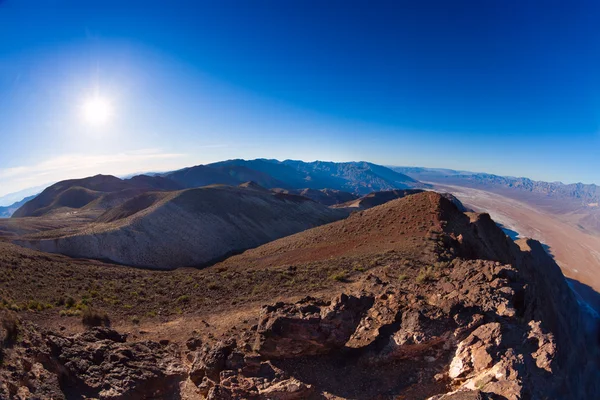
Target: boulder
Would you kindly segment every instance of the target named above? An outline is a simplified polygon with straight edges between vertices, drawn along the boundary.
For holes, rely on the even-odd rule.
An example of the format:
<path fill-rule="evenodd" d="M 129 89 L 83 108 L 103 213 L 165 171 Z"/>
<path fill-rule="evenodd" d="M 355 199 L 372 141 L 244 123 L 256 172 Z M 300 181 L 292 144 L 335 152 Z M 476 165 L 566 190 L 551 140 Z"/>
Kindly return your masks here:
<path fill-rule="evenodd" d="M 355 331 L 364 314 L 373 305 L 374 297 L 364 296 L 358 297 L 341 294 L 329 302 L 308 297 L 295 304 L 278 303 L 272 306 L 266 306 L 261 311 L 257 330 L 256 351 L 265 357 L 274 358 L 290 358 L 302 356 L 308 356 L 327 353 L 334 349 L 343 347 Z"/>

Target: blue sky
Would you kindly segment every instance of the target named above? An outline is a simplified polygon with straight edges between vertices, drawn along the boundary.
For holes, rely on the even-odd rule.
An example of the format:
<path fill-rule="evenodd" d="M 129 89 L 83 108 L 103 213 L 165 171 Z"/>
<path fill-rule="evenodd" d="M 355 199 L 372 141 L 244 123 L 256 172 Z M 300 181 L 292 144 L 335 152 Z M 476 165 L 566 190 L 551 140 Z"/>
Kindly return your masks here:
<path fill-rule="evenodd" d="M 0 0 L 0 195 L 62 179 L 100 173 L 123 174 L 139 171 L 165 170 L 231 158 L 321 159 L 338 161 L 365 160 L 383 164 L 440 167 L 480 171 L 554 181 L 600 183 L 600 29 L 600 3 L 592 1 L 364 1 L 134 1 Z M 109 123 L 97 126 L 83 120 L 81 108 L 88 98 L 98 94 L 109 102 L 113 111 Z"/>

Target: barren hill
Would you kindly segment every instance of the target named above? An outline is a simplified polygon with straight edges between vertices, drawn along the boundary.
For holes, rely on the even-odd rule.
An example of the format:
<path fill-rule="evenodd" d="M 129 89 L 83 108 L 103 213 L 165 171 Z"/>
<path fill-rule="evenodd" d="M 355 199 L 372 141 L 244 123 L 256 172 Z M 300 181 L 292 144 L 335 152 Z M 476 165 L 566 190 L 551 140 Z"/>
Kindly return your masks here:
<path fill-rule="evenodd" d="M 158 268 L 173 268 L 200 265 L 239 251 L 258 246 L 271 240 L 342 218 L 347 215 L 344 211 L 331 209 L 300 196 L 267 193 L 249 188 L 240 188 L 225 186 L 209 186 L 201 188 L 172 192 L 148 192 L 135 197 L 101 215 L 96 222 L 74 229 L 63 229 L 45 232 L 25 238 L 17 243 L 45 251 L 80 257 L 111 260 L 122 264 Z"/>
<path fill-rule="evenodd" d="M 101 200 L 94 205 L 104 209 L 112 207 L 125 200 L 145 191 L 154 190 L 176 190 L 182 188 L 177 183 L 161 177 L 139 176 L 124 180 L 108 175 L 97 175 L 92 177 L 62 181 L 50 186 L 37 196 L 25 203 L 13 214 L 13 218 L 28 217 L 37 217 L 47 215 L 61 209 L 80 209 L 105 196 L 110 195 L 106 201 Z"/>

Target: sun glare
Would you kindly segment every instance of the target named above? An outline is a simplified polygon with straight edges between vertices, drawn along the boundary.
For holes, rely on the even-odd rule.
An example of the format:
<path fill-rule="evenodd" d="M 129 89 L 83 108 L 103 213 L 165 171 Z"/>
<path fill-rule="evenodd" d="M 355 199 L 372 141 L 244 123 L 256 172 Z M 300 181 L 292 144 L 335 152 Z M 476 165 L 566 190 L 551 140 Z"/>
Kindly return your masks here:
<path fill-rule="evenodd" d="M 85 101 L 82 108 L 83 113 L 83 117 L 87 123 L 94 125 L 102 125 L 107 123 L 111 119 L 112 113 L 112 108 L 111 104 L 107 99 L 100 97 L 96 96 Z"/>

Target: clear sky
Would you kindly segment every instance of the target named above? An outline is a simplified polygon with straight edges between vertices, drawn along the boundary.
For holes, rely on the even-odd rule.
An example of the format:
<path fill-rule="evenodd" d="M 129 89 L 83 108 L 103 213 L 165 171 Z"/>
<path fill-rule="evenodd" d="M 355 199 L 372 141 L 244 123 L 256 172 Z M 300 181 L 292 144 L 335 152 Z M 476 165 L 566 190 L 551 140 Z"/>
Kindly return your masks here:
<path fill-rule="evenodd" d="M 0 0 L 0 195 L 61 179 L 103 173 L 122 174 L 140 171 L 165 170 L 230 158 L 266 158 L 340 161 L 365 160 L 383 164 L 446 167 L 569 182 L 600 183 L 600 3 L 596 1 L 361 1 L 188 1 Z"/>

